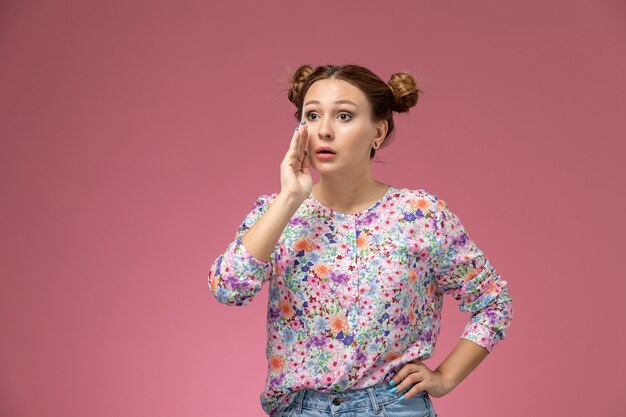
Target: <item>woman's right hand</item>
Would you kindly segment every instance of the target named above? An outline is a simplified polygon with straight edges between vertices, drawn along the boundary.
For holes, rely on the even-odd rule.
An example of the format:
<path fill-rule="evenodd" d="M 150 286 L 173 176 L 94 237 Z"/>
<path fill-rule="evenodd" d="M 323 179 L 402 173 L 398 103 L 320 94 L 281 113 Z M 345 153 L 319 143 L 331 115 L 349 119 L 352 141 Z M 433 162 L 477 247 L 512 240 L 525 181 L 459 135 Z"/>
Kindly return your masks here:
<path fill-rule="evenodd" d="M 301 124 L 295 131 L 290 143 L 289 148 L 280 166 L 280 171 L 281 189 L 280 193 L 301 203 L 309 197 L 312 191 L 313 181 L 310 170 L 310 162 L 309 157 L 306 152 L 307 147 L 308 135 L 307 126 Z"/>

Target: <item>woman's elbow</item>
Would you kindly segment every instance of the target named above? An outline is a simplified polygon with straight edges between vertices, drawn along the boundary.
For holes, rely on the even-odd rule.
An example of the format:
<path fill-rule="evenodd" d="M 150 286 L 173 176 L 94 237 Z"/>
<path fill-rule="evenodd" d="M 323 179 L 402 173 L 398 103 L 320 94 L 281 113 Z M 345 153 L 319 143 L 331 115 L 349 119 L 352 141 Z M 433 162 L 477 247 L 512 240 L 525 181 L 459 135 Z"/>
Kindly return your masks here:
<path fill-rule="evenodd" d="M 256 288 L 256 285 L 251 285 L 247 282 L 235 279 L 237 277 L 227 277 L 220 274 L 215 274 L 212 272 L 209 276 L 209 289 L 216 299 L 222 304 L 236 306 L 243 306 L 249 303 L 260 288 Z"/>

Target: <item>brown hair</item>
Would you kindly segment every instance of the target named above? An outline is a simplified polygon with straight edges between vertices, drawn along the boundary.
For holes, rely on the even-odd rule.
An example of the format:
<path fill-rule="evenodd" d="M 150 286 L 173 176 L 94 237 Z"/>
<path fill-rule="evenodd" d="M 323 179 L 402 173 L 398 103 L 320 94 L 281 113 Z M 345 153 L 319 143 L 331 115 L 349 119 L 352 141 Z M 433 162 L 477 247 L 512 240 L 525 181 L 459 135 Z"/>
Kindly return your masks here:
<path fill-rule="evenodd" d="M 417 89 L 415 80 L 409 73 L 399 72 L 392 75 L 387 83 L 367 68 L 355 65 L 334 66 L 336 65 L 319 66 L 315 69 L 308 65 L 298 67 L 294 74 L 290 76 L 289 81 L 292 85 L 288 92 L 288 98 L 297 108 L 295 115 L 297 120 L 301 120 L 304 97 L 311 85 L 318 80 L 329 79 L 337 79 L 346 81 L 360 89 L 366 96 L 372 109 L 372 117 L 374 121 L 386 120 L 388 124 L 387 134 L 381 146 L 386 145 L 394 129 L 393 112 L 408 112 L 410 108 L 416 105 L 421 90 Z M 374 157 L 376 149 L 371 149 L 370 158 Z"/>

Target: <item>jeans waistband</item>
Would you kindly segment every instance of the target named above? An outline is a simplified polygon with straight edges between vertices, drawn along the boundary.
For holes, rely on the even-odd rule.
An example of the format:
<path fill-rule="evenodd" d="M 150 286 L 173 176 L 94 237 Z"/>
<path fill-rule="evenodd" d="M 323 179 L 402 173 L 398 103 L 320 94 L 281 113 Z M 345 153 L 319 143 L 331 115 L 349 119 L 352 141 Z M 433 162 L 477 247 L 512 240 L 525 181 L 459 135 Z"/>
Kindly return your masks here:
<path fill-rule="evenodd" d="M 332 414 L 340 413 L 346 411 L 354 411 L 372 409 L 376 414 L 381 410 L 380 406 L 396 401 L 412 387 L 391 393 L 389 391 L 392 387 L 386 382 L 382 382 L 371 387 L 359 389 L 355 389 L 325 393 L 309 389 L 302 390 L 297 393 L 295 400 L 296 413 L 300 413 L 304 409 L 311 409 Z M 417 395 L 427 395 L 425 390 Z"/>

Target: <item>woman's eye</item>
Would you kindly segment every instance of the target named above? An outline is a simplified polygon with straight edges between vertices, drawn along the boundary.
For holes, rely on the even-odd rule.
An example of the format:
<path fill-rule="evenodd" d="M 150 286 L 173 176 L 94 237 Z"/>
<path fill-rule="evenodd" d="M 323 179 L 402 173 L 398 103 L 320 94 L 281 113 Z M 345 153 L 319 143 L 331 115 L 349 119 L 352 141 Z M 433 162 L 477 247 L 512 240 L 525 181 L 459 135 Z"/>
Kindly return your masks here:
<path fill-rule="evenodd" d="M 307 113 L 306 117 L 308 118 L 306 119 L 313 121 L 313 120 L 317 120 L 317 114 L 313 113 Z"/>
<path fill-rule="evenodd" d="M 339 116 L 339 118 L 343 121 L 348 121 L 353 117 L 349 114 L 345 113 L 341 113 Z"/>

